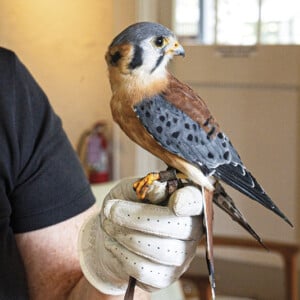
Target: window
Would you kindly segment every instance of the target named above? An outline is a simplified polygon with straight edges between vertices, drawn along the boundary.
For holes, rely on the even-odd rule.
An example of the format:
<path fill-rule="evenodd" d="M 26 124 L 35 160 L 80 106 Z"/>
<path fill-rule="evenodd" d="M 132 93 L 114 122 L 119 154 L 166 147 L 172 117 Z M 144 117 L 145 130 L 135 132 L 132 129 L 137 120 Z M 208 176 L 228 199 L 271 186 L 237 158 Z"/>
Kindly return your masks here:
<path fill-rule="evenodd" d="M 212 0 L 173 0 L 175 5 L 174 24 L 174 29 L 177 35 L 183 38 L 196 40 L 204 44 L 252 45 L 257 44 L 300 44 L 300 0 L 294 0 Z"/>
<path fill-rule="evenodd" d="M 178 36 L 192 37 L 196 37 L 198 35 L 200 12 L 200 7 L 198 2 L 200 1 L 196 0 L 192 0 L 188 1 L 180 0 L 182 1 L 177 0 L 176 2 L 175 17 L 175 31 Z"/>

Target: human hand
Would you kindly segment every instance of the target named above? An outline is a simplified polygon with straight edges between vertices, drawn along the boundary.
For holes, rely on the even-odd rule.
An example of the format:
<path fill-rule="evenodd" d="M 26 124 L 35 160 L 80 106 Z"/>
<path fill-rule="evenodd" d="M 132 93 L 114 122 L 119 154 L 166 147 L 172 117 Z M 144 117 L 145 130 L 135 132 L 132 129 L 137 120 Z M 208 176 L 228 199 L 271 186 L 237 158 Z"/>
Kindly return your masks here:
<path fill-rule="evenodd" d="M 136 278 L 138 285 L 148 291 L 152 291 L 167 287 L 181 276 L 188 267 L 195 254 L 196 248 L 203 233 L 202 217 L 198 216 L 202 213 L 203 201 L 201 193 L 197 188 L 190 186 L 179 189 L 170 196 L 168 207 L 138 202 L 136 195 L 132 187 L 135 179 L 125 179 L 115 186 L 105 198 L 100 215 L 96 215 L 89 219 L 81 231 L 79 239 L 80 260 L 83 272 L 91 284 L 103 293 L 114 295 L 123 294 L 127 288 L 129 276 Z M 152 192 L 152 198 L 165 196 L 163 184 L 156 184 Z"/>

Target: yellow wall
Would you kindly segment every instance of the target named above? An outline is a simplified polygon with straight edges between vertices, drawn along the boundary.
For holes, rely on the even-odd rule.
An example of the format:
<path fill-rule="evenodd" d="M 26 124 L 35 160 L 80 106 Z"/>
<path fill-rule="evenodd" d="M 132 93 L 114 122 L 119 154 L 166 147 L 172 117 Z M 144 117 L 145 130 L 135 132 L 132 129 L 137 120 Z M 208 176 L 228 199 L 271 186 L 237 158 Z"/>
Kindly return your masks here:
<path fill-rule="evenodd" d="M 33 0 L 1 0 L 0 19 L 0 46 L 8 48 L 15 51 L 43 88 L 57 113 L 62 117 L 65 129 L 73 144 L 76 145 L 80 134 L 97 120 L 102 119 L 111 120 L 109 108 L 110 91 L 104 58 L 105 51 L 113 36 L 113 2 L 109 0 L 102 1 L 96 0 L 45 0 L 41 1 Z"/>

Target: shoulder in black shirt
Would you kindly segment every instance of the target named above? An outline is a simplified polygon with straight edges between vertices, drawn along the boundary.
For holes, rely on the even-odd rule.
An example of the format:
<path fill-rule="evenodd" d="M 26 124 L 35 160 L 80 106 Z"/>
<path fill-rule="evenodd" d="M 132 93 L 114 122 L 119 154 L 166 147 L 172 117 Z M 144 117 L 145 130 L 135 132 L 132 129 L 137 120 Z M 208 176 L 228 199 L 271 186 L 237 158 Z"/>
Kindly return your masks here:
<path fill-rule="evenodd" d="M 60 120 L 51 107 L 44 93 L 28 71 L 13 52 L 0 47 L 0 186 L 0 299 L 25 299 L 26 282 L 22 263 L 14 241 L 14 233 L 20 233 L 38 229 L 55 224 L 74 216 L 90 207 L 95 201 L 90 189 L 89 184 L 83 172 L 76 154 L 64 132 Z"/>

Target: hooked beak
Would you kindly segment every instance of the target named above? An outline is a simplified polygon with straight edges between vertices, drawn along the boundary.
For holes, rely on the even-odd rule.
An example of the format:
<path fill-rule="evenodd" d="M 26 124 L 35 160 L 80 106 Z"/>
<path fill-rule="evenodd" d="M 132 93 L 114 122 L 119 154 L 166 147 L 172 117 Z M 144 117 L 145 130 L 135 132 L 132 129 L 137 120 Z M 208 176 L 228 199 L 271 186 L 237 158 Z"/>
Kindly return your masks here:
<path fill-rule="evenodd" d="M 183 56 L 184 58 L 185 54 L 185 51 L 182 45 L 176 40 L 174 40 L 166 50 L 166 53 L 169 54 L 173 55 L 174 56 Z"/>

